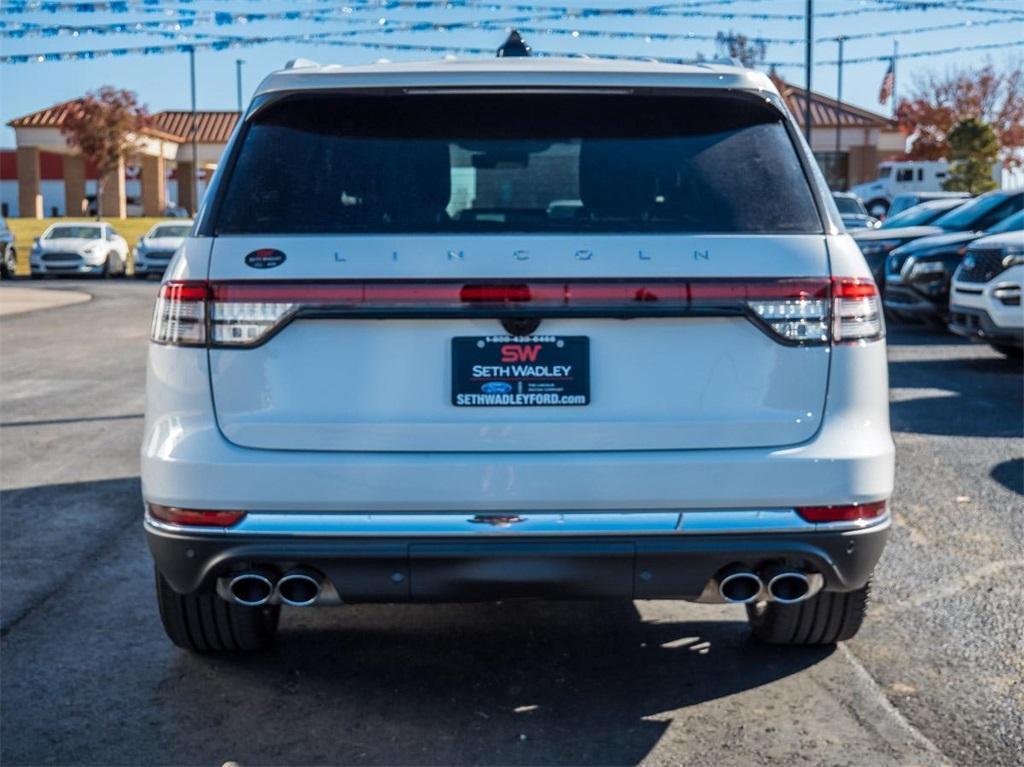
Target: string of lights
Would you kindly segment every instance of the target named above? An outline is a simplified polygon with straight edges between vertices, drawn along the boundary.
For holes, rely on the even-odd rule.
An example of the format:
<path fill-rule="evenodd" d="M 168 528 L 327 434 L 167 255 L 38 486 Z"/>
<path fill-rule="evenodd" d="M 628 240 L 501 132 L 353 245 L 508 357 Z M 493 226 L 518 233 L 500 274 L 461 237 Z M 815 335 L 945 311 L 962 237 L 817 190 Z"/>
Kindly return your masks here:
<path fill-rule="evenodd" d="M 0 64 L 19 64 L 90 60 L 99 58 L 135 55 L 160 55 L 193 51 L 216 51 L 276 43 L 295 42 L 309 44 L 354 47 L 371 50 L 411 51 L 447 55 L 493 55 L 493 47 L 446 45 L 358 39 L 342 39 L 337 30 L 315 33 L 267 36 L 228 36 L 194 33 L 190 41 L 158 45 L 135 46 L 93 50 L 62 51 L 30 54 L 0 54 Z M 906 52 L 900 54 L 901 59 L 908 59 L 971 51 L 1019 48 L 1024 46 L 1024 40 L 1007 41 Z M 593 53 L 591 57 L 636 60 L 655 60 L 667 63 L 692 63 L 694 58 Z M 891 55 L 844 58 L 844 65 L 890 61 Z M 774 67 L 803 68 L 803 63 L 796 61 L 766 61 L 763 66 Z M 579 56 L 575 52 L 537 51 L 538 56 Z M 820 66 L 837 66 L 839 61 L 819 61 Z"/>
<path fill-rule="evenodd" d="M 746 19 L 768 21 L 801 21 L 805 14 L 750 11 L 708 11 L 707 6 L 727 6 L 737 2 L 755 2 L 759 0 L 694 0 L 649 6 L 635 6 L 627 8 L 606 8 L 582 6 L 531 4 L 481 0 L 349 0 L 348 13 L 355 9 L 382 11 L 402 9 L 486 9 L 494 11 L 557 13 L 571 17 L 603 16 L 679 16 L 733 20 Z M 8 0 L 0 9 L 0 15 L 28 13 L 74 13 L 78 14 L 143 12 L 173 14 L 200 14 L 204 11 L 182 7 L 193 4 L 198 0 L 176 0 L 168 5 L 169 0 L 99 0 L 95 2 L 75 2 L 71 0 Z M 940 8 L 1007 15 L 1024 20 L 1024 11 L 930 0 L 900 0 L 894 3 L 817 12 L 815 18 L 836 18 L 866 14 L 918 11 Z M 213 14 L 257 17 L 265 15 L 217 11 Z M 298 10 L 284 13 L 303 13 Z"/>
<path fill-rule="evenodd" d="M 80 61 L 134 55 L 159 55 L 207 51 L 221 51 L 274 43 L 295 42 L 309 44 L 351 47 L 372 50 L 430 53 L 446 56 L 494 55 L 494 47 L 467 46 L 340 39 L 325 37 L 336 33 L 312 33 L 314 34 L 259 37 L 227 37 L 205 41 L 201 40 L 185 43 L 124 47 L 98 50 L 49 52 L 38 54 L 10 54 L 0 55 L 0 64 L 19 64 Z M 593 58 L 657 61 L 668 63 L 693 63 L 694 59 L 675 57 L 656 57 L 610 53 L 602 53 L 589 56 Z M 582 57 L 577 53 L 560 51 L 539 51 L 534 54 L 540 57 Z M 775 62 L 775 66 L 799 66 L 799 62 Z"/>
<path fill-rule="evenodd" d="M 187 12 L 182 6 L 194 4 L 197 0 L 100 0 L 93 2 L 76 2 L 72 0 L 8 0 L 0 8 L 0 15 L 32 13 L 73 13 L 84 14 L 107 13 L 124 13 L 135 11 L 166 13 Z M 355 10 L 383 11 L 403 8 L 426 9 L 480 9 L 505 10 L 510 7 L 506 4 L 489 0 L 350 0 L 341 9 L 349 13 Z M 770 0 L 684 0 L 658 7 L 682 9 L 732 5 L 737 2 L 746 3 L 766 2 Z M 540 5 L 534 7 L 544 11 L 557 11 L 565 13 L 570 10 L 568 6 L 556 6 Z M 310 2 L 335 5 L 335 0 L 306 0 Z M 197 14 L 204 12 L 198 9 L 189 11 Z M 582 8 L 583 12 L 596 9 Z M 248 0 L 255 3 L 260 0 Z"/>

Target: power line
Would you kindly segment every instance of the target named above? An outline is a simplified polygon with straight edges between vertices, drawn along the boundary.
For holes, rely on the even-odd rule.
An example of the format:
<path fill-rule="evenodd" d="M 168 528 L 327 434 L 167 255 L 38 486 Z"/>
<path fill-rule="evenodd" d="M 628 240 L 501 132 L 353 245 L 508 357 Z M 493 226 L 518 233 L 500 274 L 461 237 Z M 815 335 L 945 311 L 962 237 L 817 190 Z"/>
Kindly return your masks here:
<path fill-rule="evenodd" d="M 843 35 L 846 41 L 853 40 L 899 36 L 906 36 L 953 29 L 965 29 L 1012 23 L 1020 23 L 1024 20 L 1024 16 L 1020 19 L 1000 17 L 1000 18 L 977 21 L 969 20 L 960 22 L 904 29 L 890 30 L 884 30 L 869 32 Z M 835 35 L 816 38 L 816 42 L 835 42 Z"/>
<path fill-rule="evenodd" d="M 1024 47 L 1024 40 L 1017 39 L 1012 41 L 959 46 L 937 49 L 925 50 L 899 54 L 899 60 L 942 55 L 953 53 L 973 51 Z M 876 56 L 866 56 L 854 58 L 848 58 L 844 60 L 844 65 L 888 61 L 892 58 L 891 54 Z M 818 62 L 826 66 L 837 66 L 838 60 Z"/>

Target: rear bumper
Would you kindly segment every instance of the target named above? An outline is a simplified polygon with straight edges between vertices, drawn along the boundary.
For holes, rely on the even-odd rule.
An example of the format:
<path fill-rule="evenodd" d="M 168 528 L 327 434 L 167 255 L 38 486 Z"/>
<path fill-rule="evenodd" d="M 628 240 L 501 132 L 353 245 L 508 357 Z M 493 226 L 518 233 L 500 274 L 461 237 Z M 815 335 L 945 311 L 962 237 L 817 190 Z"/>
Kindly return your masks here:
<path fill-rule="evenodd" d="M 668 534 L 542 535 L 497 534 L 476 536 L 428 535 L 247 535 L 173 530 L 146 522 L 147 539 L 158 568 L 174 589 L 182 593 L 214 589 L 218 577 L 257 565 L 281 571 L 298 564 L 322 572 L 341 602 L 405 602 L 486 601 L 510 598 L 585 599 L 681 599 L 718 602 L 716 579 L 725 568 L 738 565 L 757 571 L 776 564 L 822 575 L 826 591 L 848 591 L 864 586 L 881 554 L 890 525 L 887 517 L 859 530 L 794 529 L 776 532 L 688 533 L 683 530 Z"/>

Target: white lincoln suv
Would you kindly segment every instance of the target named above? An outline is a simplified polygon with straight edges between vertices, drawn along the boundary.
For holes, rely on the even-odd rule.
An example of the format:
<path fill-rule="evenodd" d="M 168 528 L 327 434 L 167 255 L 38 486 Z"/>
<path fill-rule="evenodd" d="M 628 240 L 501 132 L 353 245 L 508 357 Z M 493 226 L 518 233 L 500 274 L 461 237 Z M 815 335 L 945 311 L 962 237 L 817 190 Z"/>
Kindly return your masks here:
<path fill-rule="evenodd" d="M 198 653 L 260 648 L 273 638 L 281 606 L 548 598 L 667 599 L 745 604 L 756 637 L 785 645 L 831 643 L 853 636 L 863 618 L 872 573 L 888 531 L 895 454 L 889 428 L 884 328 L 876 286 L 789 114 L 767 76 L 737 67 L 510 58 L 496 60 L 341 67 L 302 64 L 267 77 L 236 130 L 195 224 L 164 275 L 153 319 L 142 473 L 148 541 L 156 563 L 157 600 L 169 638 Z"/>

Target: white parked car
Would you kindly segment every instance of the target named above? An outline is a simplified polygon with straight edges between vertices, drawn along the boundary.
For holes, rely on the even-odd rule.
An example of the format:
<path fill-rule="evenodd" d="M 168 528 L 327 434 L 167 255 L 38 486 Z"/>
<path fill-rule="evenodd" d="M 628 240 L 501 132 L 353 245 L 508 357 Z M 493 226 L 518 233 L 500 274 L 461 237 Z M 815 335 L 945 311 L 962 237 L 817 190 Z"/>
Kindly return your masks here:
<path fill-rule="evenodd" d="M 134 275 L 143 280 L 152 274 L 162 274 L 174 253 L 181 245 L 192 228 L 192 220 L 176 219 L 157 223 L 140 239 L 133 251 Z"/>
<path fill-rule="evenodd" d="M 987 343 L 995 350 L 1009 357 L 1021 358 L 1024 347 L 1024 313 L 1021 302 L 1022 289 L 1024 285 L 1024 231 L 1015 231 L 981 238 L 971 243 L 960 265 L 954 274 L 950 302 L 950 330 L 969 338 Z"/>
<path fill-rule="evenodd" d="M 125 274 L 128 257 L 128 244 L 110 224 L 102 222 L 90 223 L 56 223 L 47 228 L 41 236 L 33 241 L 30 253 L 31 276 L 36 278 L 48 275 L 62 274 L 108 276 Z"/>
<path fill-rule="evenodd" d="M 677 599 L 745 604 L 755 637 L 781 644 L 828 644 L 854 636 L 863 620 L 872 572 L 886 539 L 894 471 L 883 320 L 876 285 L 787 109 L 768 76 L 742 68 L 573 59 L 503 59 L 294 69 L 268 76 L 238 129 L 194 229 L 166 271 L 153 317 L 141 481 L 163 625 L 173 642 L 200 653 L 263 647 L 274 635 L 281 605 L 460 601 L 517 598 Z"/>

